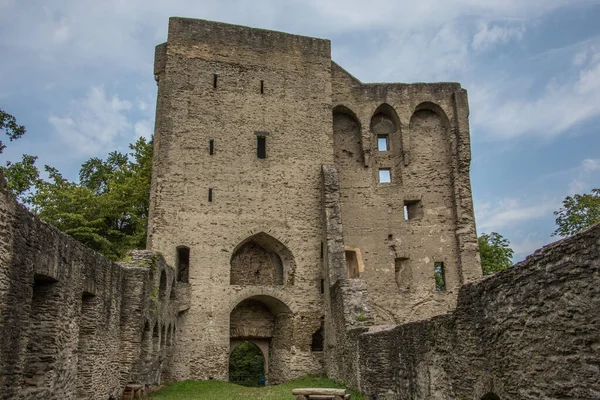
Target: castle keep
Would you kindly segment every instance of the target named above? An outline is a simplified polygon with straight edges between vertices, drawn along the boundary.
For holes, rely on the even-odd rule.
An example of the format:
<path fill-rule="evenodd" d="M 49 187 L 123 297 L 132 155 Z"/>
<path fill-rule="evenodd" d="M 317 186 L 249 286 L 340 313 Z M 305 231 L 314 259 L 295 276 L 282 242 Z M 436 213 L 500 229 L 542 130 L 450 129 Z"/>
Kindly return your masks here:
<path fill-rule="evenodd" d="M 311 341 L 330 311 L 324 299 L 326 239 L 333 234 L 343 245 L 347 270 L 341 278 L 365 281 L 374 324 L 398 324 L 445 313 L 455 306 L 459 286 L 480 277 L 469 176 L 470 161 L 467 94 L 458 84 L 363 84 L 331 60 L 330 41 L 193 19 L 171 18 L 167 43 L 156 48 L 155 75 L 158 86 L 149 247 L 163 254 L 168 263 L 187 269 L 179 281 L 189 285 L 192 305 L 182 328 L 178 373 L 182 379 L 227 379 L 229 347 L 242 339 L 252 339 L 268 348 L 270 382 L 322 371 L 322 351 L 311 351 Z M 324 220 L 325 202 L 322 171 L 324 166 L 334 166 L 338 175 L 342 230 L 330 233 Z"/>
<path fill-rule="evenodd" d="M 600 390 L 600 224 L 543 248 L 508 270 L 482 280 L 469 178 L 470 153 L 467 94 L 457 83 L 364 84 L 331 60 L 330 41 L 201 20 L 170 18 L 168 41 L 156 47 L 154 71 L 158 92 L 147 250 L 133 252 L 127 262 L 113 263 L 44 222 L 16 202 L 0 173 L 0 400 L 129 400 L 137 392 L 165 382 L 193 379 L 227 380 L 230 352 L 245 340 L 255 343 L 263 355 L 268 385 L 312 373 L 323 373 L 380 400 L 599 399 Z"/>

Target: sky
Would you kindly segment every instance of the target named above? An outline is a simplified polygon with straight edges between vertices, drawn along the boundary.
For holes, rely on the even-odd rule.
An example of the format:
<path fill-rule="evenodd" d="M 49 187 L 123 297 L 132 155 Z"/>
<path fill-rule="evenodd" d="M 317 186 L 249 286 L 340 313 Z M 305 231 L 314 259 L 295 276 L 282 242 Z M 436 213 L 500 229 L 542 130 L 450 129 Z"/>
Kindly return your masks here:
<path fill-rule="evenodd" d="M 76 181 L 80 164 L 91 157 L 105 157 L 110 150 L 126 151 L 129 143 L 152 134 L 157 90 L 152 71 L 155 45 L 166 41 L 168 17 L 177 16 L 207 19 L 330 39 L 333 59 L 363 82 L 416 82 L 459 81 L 469 92 L 472 157 L 471 178 L 478 233 L 498 232 L 510 240 L 517 262 L 541 246 L 556 240 L 554 211 L 560 208 L 564 196 L 588 192 L 600 184 L 600 0 L 343 0 L 265 0 L 245 1 L 215 0 L 47 0 L 0 0 L 0 106 L 28 127 L 26 136 L 10 144 L 0 158 L 0 163 L 19 160 L 23 153 L 39 156 L 40 165 L 49 164 L 59 169 L 65 176 Z"/>

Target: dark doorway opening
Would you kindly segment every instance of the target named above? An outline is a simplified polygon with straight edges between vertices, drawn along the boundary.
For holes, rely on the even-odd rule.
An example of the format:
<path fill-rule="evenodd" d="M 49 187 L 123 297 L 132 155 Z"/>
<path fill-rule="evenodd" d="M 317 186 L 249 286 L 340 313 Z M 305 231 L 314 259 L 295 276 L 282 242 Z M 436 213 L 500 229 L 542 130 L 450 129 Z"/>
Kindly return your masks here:
<path fill-rule="evenodd" d="M 265 382 L 265 362 L 263 354 L 259 347 L 255 344 L 249 341 L 244 341 L 234 348 L 230 355 L 229 368 L 229 378 L 230 382 L 246 386 L 264 386 Z"/>

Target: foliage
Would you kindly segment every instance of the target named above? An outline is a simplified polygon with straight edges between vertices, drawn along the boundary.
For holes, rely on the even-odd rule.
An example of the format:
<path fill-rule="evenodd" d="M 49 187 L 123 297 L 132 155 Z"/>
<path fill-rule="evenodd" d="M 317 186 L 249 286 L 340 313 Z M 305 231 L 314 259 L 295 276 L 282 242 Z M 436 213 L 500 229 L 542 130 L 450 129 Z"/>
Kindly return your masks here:
<path fill-rule="evenodd" d="M 248 341 L 245 341 L 239 345 L 231 352 L 229 366 L 229 373 L 230 381 L 247 386 L 258 386 L 265 381 L 261 381 L 265 375 L 264 366 L 264 359 L 261 351 L 258 346 Z"/>
<path fill-rule="evenodd" d="M 434 269 L 435 285 L 436 291 L 443 291 L 446 289 L 445 276 L 444 266 L 442 262 L 435 262 L 434 265 Z"/>
<path fill-rule="evenodd" d="M 3 169 L 9 187 L 15 196 L 40 217 L 89 247 L 112 259 L 121 259 L 129 250 L 145 248 L 146 241 L 152 161 L 152 141 L 141 138 L 129 146 L 131 151 L 128 155 L 112 151 L 106 159 L 92 158 L 82 164 L 79 174 L 80 183 L 70 182 L 56 169 L 49 166 L 44 166 L 49 180 L 40 179 L 40 172 L 35 164 L 37 157 L 24 155 L 22 161 L 8 164 Z"/>
<path fill-rule="evenodd" d="M 154 393 L 150 397 L 151 400 L 193 400 L 197 399 L 210 400 L 234 400 L 238 399 L 287 400 L 295 398 L 291 395 L 293 388 L 319 387 L 338 388 L 343 388 L 344 386 L 331 380 L 326 377 L 313 377 L 305 377 L 290 381 L 279 385 L 262 387 L 246 387 L 237 385 L 229 382 L 211 381 L 187 381 L 169 384 L 166 388 Z M 356 392 L 350 391 L 352 400 L 365 400 L 368 398 Z"/>
<path fill-rule="evenodd" d="M 7 162 L 6 167 L 1 168 L 4 175 L 7 181 L 8 187 L 15 196 L 23 201 L 26 199 L 26 195 L 38 184 L 39 178 L 39 172 L 35 164 L 37 157 L 25 154 L 22 155 L 22 160 L 18 162 Z"/>
<path fill-rule="evenodd" d="M 17 139 L 24 135 L 26 131 L 25 127 L 17 124 L 15 117 L 11 115 L 0 109 L 0 131 L 4 131 L 9 138 L 10 141 Z M 0 139 L 0 152 L 1 154 L 6 147 L 6 146 Z"/>
<path fill-rule="evenodd" d="M 570 236 L 596 223 L 600 222 L 600 188 L 591 189 L 591 193 L 581 195 L 576 193 L 574 196 L 568 196 L 563 200 L 562 207 L 553 213 L 557 216 L 556 223 L 558 227 L 552 234 L 565 237 Z"/>
<path fill-rule="evenodd" d="M 491 275 L 508 268 L 512 265 L 512 258 L 514 253 L 508 240 L 498 233 L 494 232 L 490 234 L 484 233 L 478 237 L 478 241 L 480 252 L 482 267 L 484 275 Z"/>

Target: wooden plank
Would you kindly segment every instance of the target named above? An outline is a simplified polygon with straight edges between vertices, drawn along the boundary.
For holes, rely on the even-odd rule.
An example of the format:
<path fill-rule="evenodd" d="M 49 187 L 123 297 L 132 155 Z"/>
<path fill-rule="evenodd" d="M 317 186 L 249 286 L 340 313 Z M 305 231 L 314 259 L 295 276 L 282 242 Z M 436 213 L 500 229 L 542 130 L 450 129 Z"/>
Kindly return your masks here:
<path fill-rule="evenodd" d="M 328 395 L 344 397 L 346 393 L 346 389 L 324 388 L 297 388 L 292 390 L 292 395 L 309 395 L 307 396 L 314 395 Z"/>

